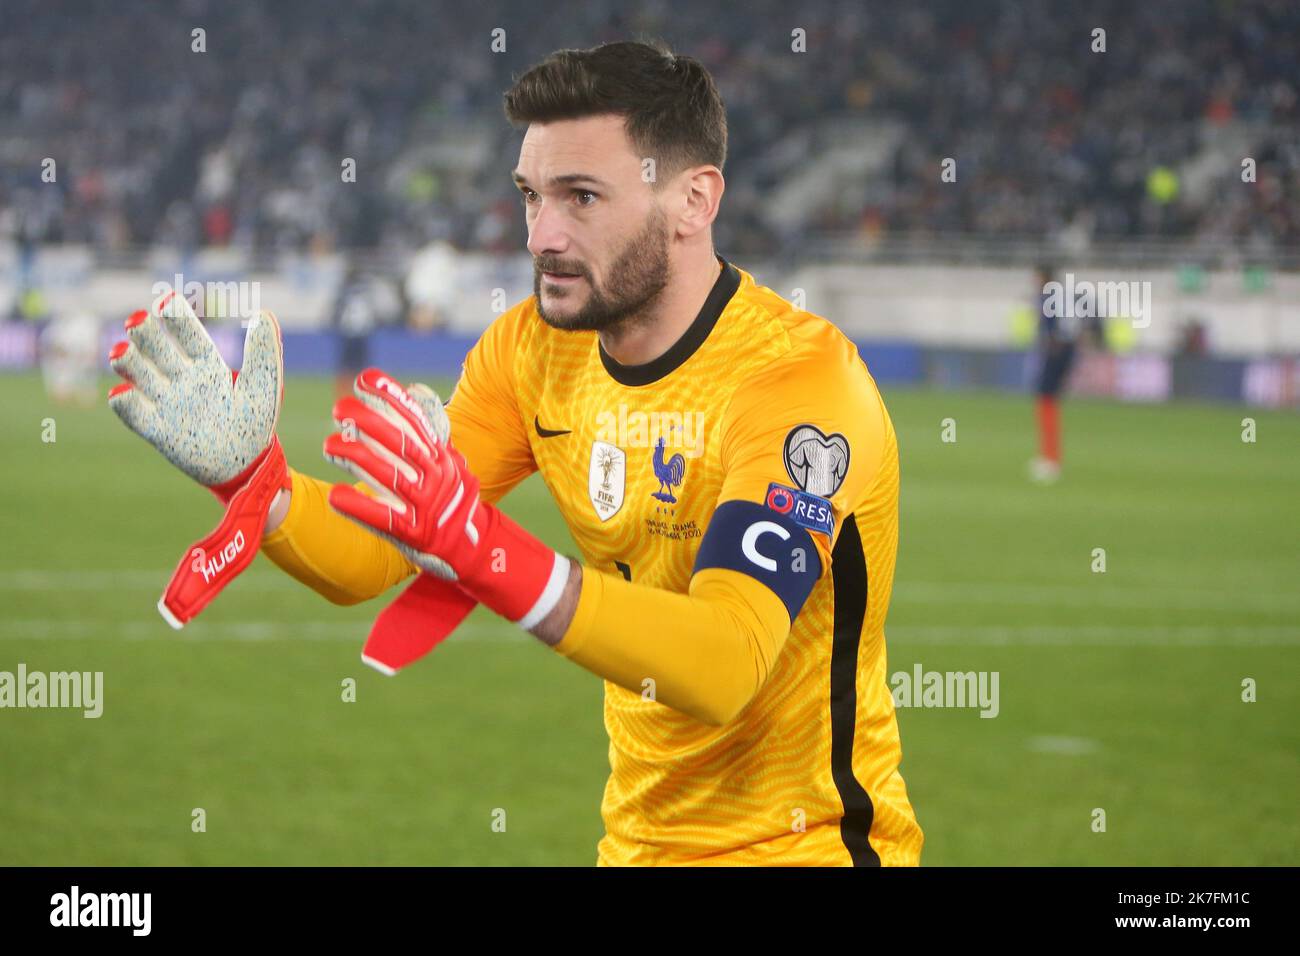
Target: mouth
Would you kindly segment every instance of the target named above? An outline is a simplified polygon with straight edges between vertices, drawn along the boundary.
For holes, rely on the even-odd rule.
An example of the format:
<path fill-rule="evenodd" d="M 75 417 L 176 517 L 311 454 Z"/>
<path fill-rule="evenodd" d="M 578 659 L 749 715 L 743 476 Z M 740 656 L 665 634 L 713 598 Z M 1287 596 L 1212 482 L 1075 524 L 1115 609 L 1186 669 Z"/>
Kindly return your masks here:
<path fill-rule="evenodd" d="M 548 282 L 559 285 L 571 284 L 581 279 L 581 276 L 574 274 L 551 272 L 543 272 L 542 277 Z"/>

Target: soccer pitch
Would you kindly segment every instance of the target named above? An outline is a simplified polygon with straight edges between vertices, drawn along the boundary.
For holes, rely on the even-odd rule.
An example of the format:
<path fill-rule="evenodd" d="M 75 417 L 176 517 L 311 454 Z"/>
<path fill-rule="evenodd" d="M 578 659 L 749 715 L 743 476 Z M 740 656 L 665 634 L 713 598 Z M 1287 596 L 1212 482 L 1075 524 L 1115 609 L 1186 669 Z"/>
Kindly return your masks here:
<path fill-rule="evenodd" d="M 120 424 L 104 404 L 88 411 L 50 406 L 35 375 L 0 376 L 5 504 L 0 511 L 0 671 L 103 671 L 103 716 L 86 720 L 78 710 L 0 709 L 0 865 L 286 864 L 592 865 L 602 828 L 598 809 L 608 766 L 599 680 L 481 609 L 434 655 L 392 680 L 358 661 L 368 623 L 393 594 L 354 608 L 334 607 L 261 559 L 183 633 L 172 632 L 154 606 L 182 550 L 216 524 L 218 504 Z M 1069 400 L 1064 409 L 1066 476 L 1057 486 L 1032 486 L 1025 476 L 1034 441 L 1030 398 L 970 392 L 921 392 L 884 387 L 902 455 L 901 545 L 888 628 L 889 670 L 999 672 L 999 714 L 982 720 L 977 709 L 900 709 L 904 778 L 926 838 L 924 865 L 1224 865 L 1300 863 L 1300 416 L 1224 406 L 1139 406 Z M 320 459 L 333 393 L 329 381 L 292 379 L 279 431 L 291 464 L 323 478 L 341 476 Z M 506 499 L 506 510 L 554 547 L 573 548 L 536 476 Z M 1242 442 L 1244 416 L 1257 421 L 1257 441 Z M 956 442 L 940 440 L 945 418 L 956 420 Z M 344 679 L 355 678 L 355 703 L 342 700 Z M 1256 702 L 1242 701 L 1245 679 L 1256 681 Z M 42 441 L 45 418 L 54 418 L 55 442 Z M 205 832 L 191 829 L 195 809 L 204 810 Z M 1095 810 L 1105 811 L 1105 832 L 1094 832 Z M 1094 572 L 1097 548 L 1105 551 L 1105 573 Z"/>

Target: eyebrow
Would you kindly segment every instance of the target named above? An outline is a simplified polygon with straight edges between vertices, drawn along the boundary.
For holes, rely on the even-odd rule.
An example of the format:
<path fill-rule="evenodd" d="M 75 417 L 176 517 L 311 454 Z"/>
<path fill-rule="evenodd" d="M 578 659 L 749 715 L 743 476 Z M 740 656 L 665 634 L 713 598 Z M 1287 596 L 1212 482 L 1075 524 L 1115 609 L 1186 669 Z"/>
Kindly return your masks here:
<path fill-rule="evenodd" d="M 606 188 L 607 184 L 598 178 L 590 175 L 579 173 L 568 173 L 552 176 L 548 182 L 552 185 L 575 185 L 581 183 L 587 183 L 595 185 L 601 188 Z M 516 184 L 527 184 L 527 179 L 517 170 L 513 170 L 512 178 Z"/>

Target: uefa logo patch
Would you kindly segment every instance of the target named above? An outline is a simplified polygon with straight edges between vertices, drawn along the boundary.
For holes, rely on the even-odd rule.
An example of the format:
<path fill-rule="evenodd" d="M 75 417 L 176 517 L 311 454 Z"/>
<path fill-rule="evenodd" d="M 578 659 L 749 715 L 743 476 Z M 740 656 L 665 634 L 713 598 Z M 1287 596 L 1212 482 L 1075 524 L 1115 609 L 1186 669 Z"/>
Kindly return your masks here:
<path fill-rule="evenodd" d="M 831 502 L 825 498 L 773 482 L 769 486 L 765 501 L 766 507 L 775 512 L 786 516 L 799 525 L 809 530 L 823 533 L 833 538 L 834 515 Z"/>
<path fill-rule="evenodd" d="M 787 472 L 798 487 L 814 496 L 833 496 L 845 481 L 850 458 L 850 449 L 845 435 L 838 433 L 826 434 L 814 425 L 805 423 L 794 428 L 787 434 L 784 446 L 784 456 Z"/>

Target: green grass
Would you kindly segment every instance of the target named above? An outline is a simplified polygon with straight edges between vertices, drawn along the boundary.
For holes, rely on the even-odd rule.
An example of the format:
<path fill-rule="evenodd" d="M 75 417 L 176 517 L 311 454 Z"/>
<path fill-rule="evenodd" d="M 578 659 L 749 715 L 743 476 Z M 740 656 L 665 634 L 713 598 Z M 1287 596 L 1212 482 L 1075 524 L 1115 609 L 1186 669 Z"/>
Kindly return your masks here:
<path fill-rule="evenodd" d="M 287 578 L 263 558 L 196 622 L 177 636 L 153 608 L 179 552 L 216 522 L 217 505 L 122 427 L 107 409 L 51 408 L 34 376 L 0 377 L 5 505 L 0 510 L 0 670 L 103 670 L 106 706 L 98 721 L 60 710 L 0 710 L 0 864 L 591 864 L 602 829 L 598 808 L 608 767 L 599 681 L 481 610 L 431 658 L 392 681 L 359 664 L 360 641 L 383 600 L 337 609 Z M 1011 396 L 886 390 L 903 453 L 902 538 L 888 633 L 891 669 L 999 671 L 1000 715 L 989 721 L 972 710 L 900 710 L 905 776 L 926 836 L 925 864 L 1300 864 L 1300 587 L 1300 420 L 1294 415 L 1190 405 L 1147 407 L 1078 401 L 1065 408 L 1067 474 L 1058 486 L 1036 487 L 1024 479 L 1033 441 L 1030 402 Z M 324 380 L 291 381 L 280 433 L 292 463 L 329 477 L 319 453 L 332 397 Z M 509 497 L 506 509 L 557 547 L 570 541 L 536 478 Z M 1258 442 L 1239 440 L 1244 415 L 1258 419 Z M 958 442 L 940 441 L 941 419 L 956 418 Z M 1242 679 L 1258 681 L 1258 702 L 1241 702 Z M 206 810 L 206 833 L 191 832 L 192 809 Z M 1092 573 L 1093 548 L 1106 549 L 1106 573 Z M 55 418 L 57 441 L 41 442 L 43 418 Z M 1106 833 L 1091 831 L 1093 808 L 1106 810 Z M 341 700 L 344 679 L 356 678 L 356 703 Z M 492 829 L 496 809 L 505 810 L 505 833 Z"/>

